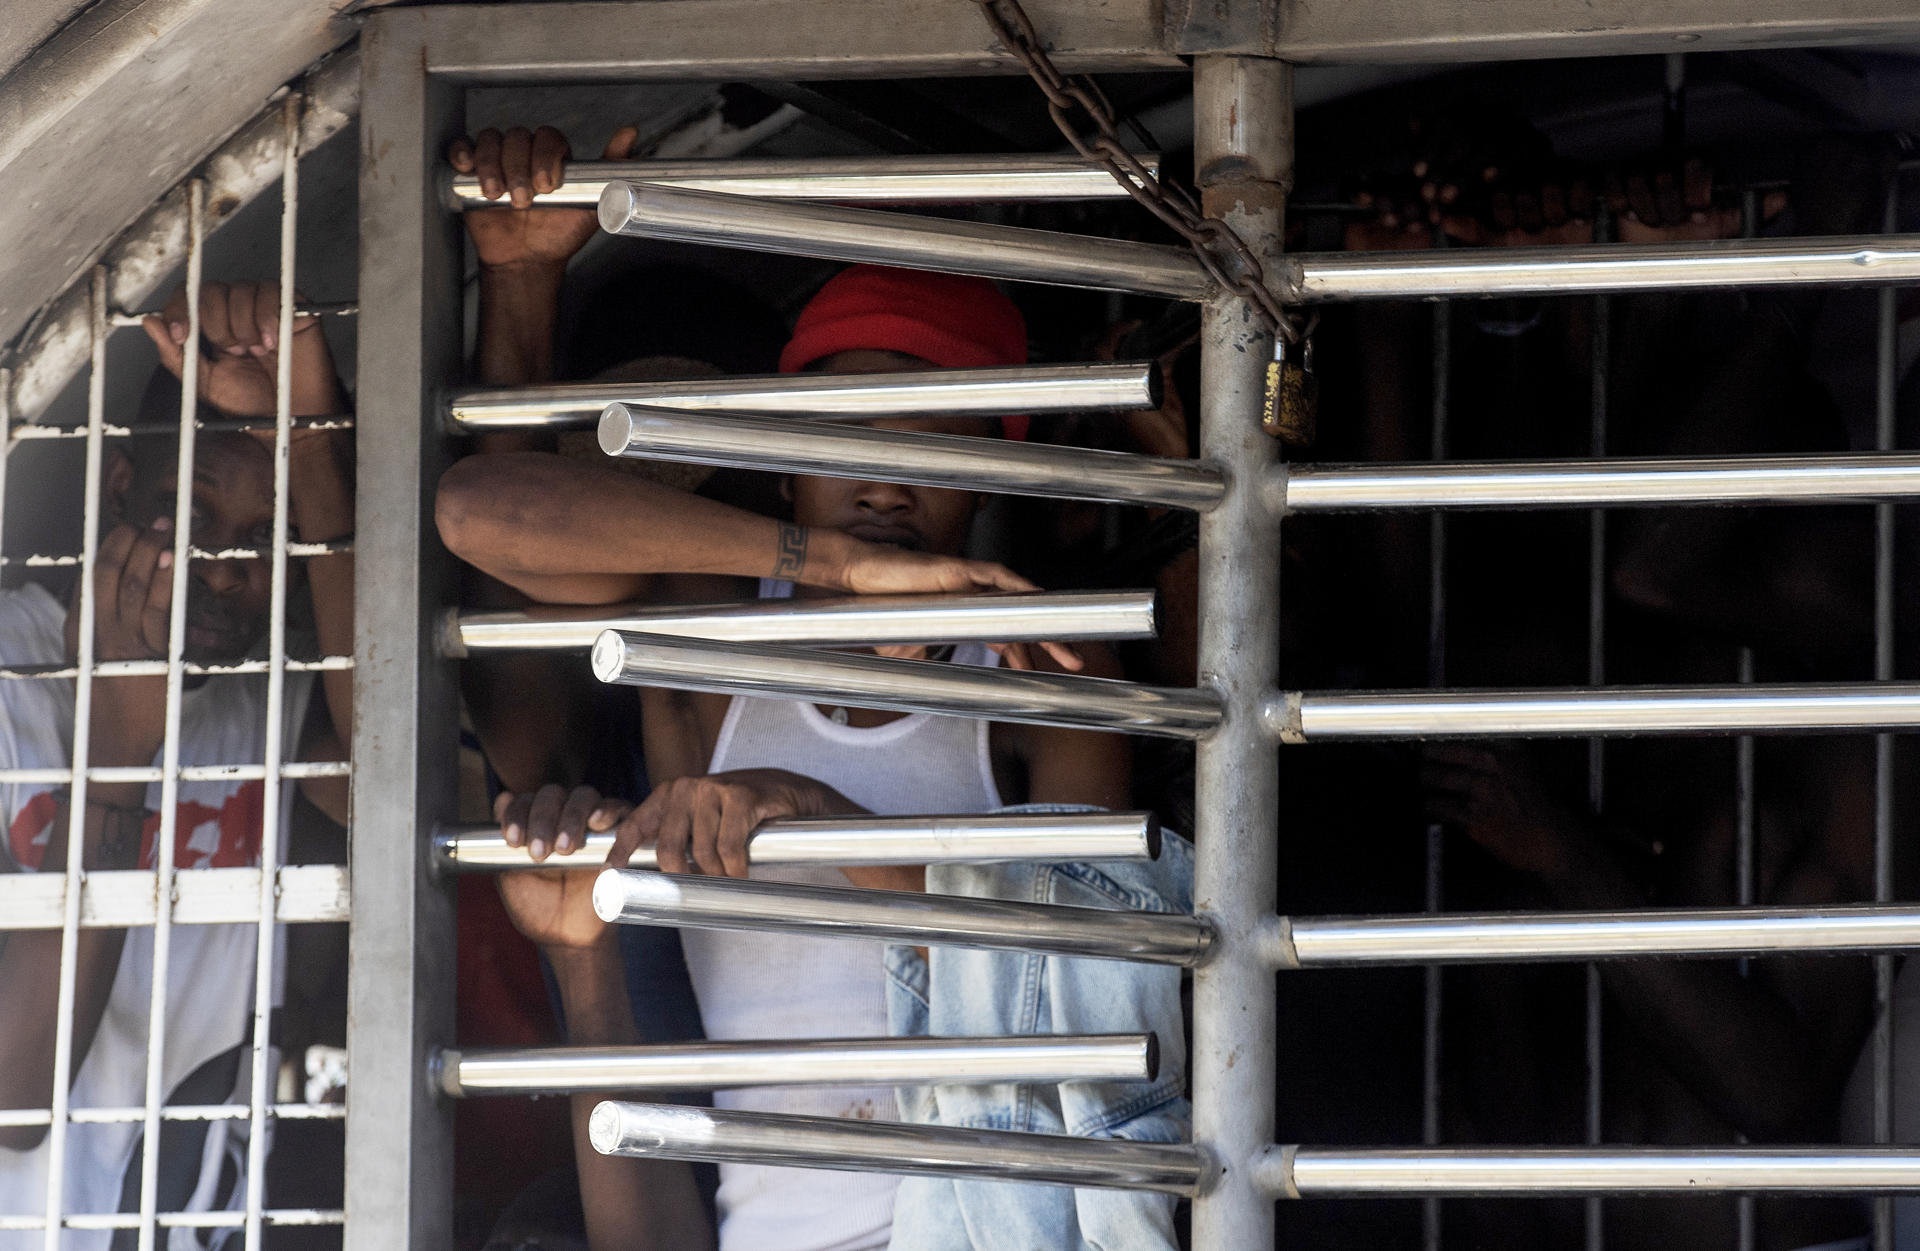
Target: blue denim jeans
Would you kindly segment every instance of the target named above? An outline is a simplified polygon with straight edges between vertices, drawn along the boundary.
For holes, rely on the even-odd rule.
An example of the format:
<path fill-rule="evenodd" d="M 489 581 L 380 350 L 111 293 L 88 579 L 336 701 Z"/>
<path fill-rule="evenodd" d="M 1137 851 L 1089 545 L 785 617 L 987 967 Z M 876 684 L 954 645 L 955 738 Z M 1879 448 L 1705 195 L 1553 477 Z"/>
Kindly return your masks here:
<path fill-rule="evenodd" d="M 1158 1142 L 1186 1141 L 1190 1128 L 1179 968 L 1125 962 L 1061 958 L 1018 952 L 932 948 L 929 962 L 908 946 L 888 949 L 890 1028 L 895 1035 L 969 1036 L 1152 1032 L 1158 1036 L 1161 1063 L 1154 1082 L 918 1087 L 896 1092 L 903 1119 L 917 1123 Z M 892 1251 L 1175 1251 L 1174 1197 L 1151 1193 L 912 1177 L 903 1180 L 895 1200 Z M 927 867 L 927 892 L 1119 910 L 1191 912 L 1193 847 L 1169 831 L 1157 861 L 1058 864 L 936 865 Z M 1086 811 L 1061 805 L 1022 805 L 1009 812 Z"/>

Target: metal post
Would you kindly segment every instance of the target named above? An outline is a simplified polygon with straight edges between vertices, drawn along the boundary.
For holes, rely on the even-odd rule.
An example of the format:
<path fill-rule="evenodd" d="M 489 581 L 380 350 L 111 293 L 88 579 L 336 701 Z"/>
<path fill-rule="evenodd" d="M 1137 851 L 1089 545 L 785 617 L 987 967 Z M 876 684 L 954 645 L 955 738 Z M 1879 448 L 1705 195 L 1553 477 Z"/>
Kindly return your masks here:
<path fill-rule="evenodd" d="M 1430 964 L 1423 971 L 1422 1038 L 1422 1142 L 1429 1146 L 1438 1146 L 1442 1135 L 1443 973 L 1440 965 Z M 1439 689 L 1446 687 L 1447 629 L 1447 516 L 1438 510 L 1429 517 L 1429 595 L 1427 685 Z M 1451 301 L 1439 301 L 1433 306 L 1432 335 L 1430 458 L 1441 462 L 1447 455 L 1450 411 L 1453 326 Z M 1439 823 L 1430 823 L 1425 830 L 1425 912 L 1438 913 L 1444 905 L 1445 831 Z M 1425 1251 L 1440 1251 L 1443 1239 L 1440 1199 L 1431 1197 L 1422 1202 L 1422 1244 Z M 1447 246 L 1445 230 L 1435 230 L 1435 246 Z"/>
<path fill-rule="evenodd" d="M 610 455 L 823 476 L 843 477 L 1102 502 L 1124 502 L 1202 510 L 1215 506 L 1225 489 L 1219 469 L 1203 462 L 1006 440 L 794 422 L 790 419 L 719 413 L 683 413 L 615 403 L 604 411 L 598 429 L 599 446 Z"/>
<path fill-rule="evenodd" d="M 426 1081 L 431 1055 L 451 1040 L 454 941 L 452 897 L 434 877 L 427 831 L 453 811 L 457 699 L 451 664 L 439 659 L 437 633 L 452 587 L 449 563 L 433 534 L 429 494 L 447 458 L 438 415 L 439 394 L 460 371 L 461 246 L 457 221 L 446 213 L 436 187 L 442 152 L 463 129 L 462 92 L 427 75 L 424 9 L 372 14 L 361 42 L 363 76 L 359 357 L 358 534 L 351 852 L 353 897 L 348 1041 L 354 1064 L 347 1127 L 347 1246 L 366 1251 L 448 1246 L 453 1240 L 451 1116 Z"/>
<path fill-rule="evenodd" d="M 1604 996 L 1599 967 L 1590 964 L 1584 971 L 1585 1120 L 1586 1142 L 1596 1146 L 1604 1137 Z M 1606 679 L 1607 536 L 1605 512 L 1597 508 L 1589 513 L 1588 576 L 1588 684 L 1599 688 Z M 1610 409 L 1611 301 L 1606 295 L 1593 298 L 1590 344 L 1590 420 L 1589 455 L 1597 460 L 1606 457 Z M 1598 818 L 1605 806 L 1605 739 L 1596 737 L 1588 741 L 1588 798 L 1590 810 Z M 1597 1197 L 1587 1200 L 1583 1214 L 1585 1251 L 1602 1251 L 1605 1234 L 1603 1202 Z M 1610 239 L 1612 224 L 1603 204 L 1595 214 L 1595 242 Z"/>
<path fill-rule="evenodd" d="M 1920 1188 L 1920 1153 L 1910 1148 L 1835 1147 L 1535 1148 L 1419 1149 L 1360 1149 L 1276 1146 L 1260 1162 L 1259 1182 L 1275 1197 L 1459 1195 L 1529 1196 L 1655 1193 L 1702 1193 L 1740 1190 L 1795 1194 L 1906 1194 Z"/>
<path fill-rule="evenodd" d="M 1261 499 L 1257 479 L 1278 457 L 1279 445 L 1260 428 L 1265 366 L 1272 353 L 1271 339 L 1241 300 L 1215 299 L 1202 309 L 1202 457 L 1229 470 L 1229 486 L 1218 506 L 1201 516 L 1199 542 L 1199 680 L 1219 692 L 1226 714 L 1220 729 L 1198 745 L 1196 755 L 1196 910 L 1213 920 L 1220 934 L 1219 954 L 1194 977 L 1192 1080 L 1195 1140 L 1224 1170 L 1219 1183 L 1193 1203 L 1194 1251 L 1239 1251 L 1272 1246 L 1275 1230 L 1271 1199 L 1256 1186 L 1252 1166 L 1273 1135 L 1276 1062 L 1276 989 L 1273 971 L 1260 957 L 1252 936 L 1276 907 L 1278 764 L 1273 742 L 1261 729 L 1261 704 L 1278 680 L 1279 529 Z M 1195 64 L 1195 167 L 1206 213 L 1232 225 L 1264 264 L 1279 259 L 1285 199 L 1292 180 L 1292 69 L 1283 61 L 1208 55 Z"/>
<path fill-rule="evenodd" d="M 1874 961 L 1876 1021 L 1872 1038 L 1873 1141 L 1880 1145 L 1894 1141 L 1894 961 L 1891 955 L 1880 955 Z M 1877 681 L 1892 681 L 1895 670 L 1895 521 L 1893 505 L 1882 502 L 1875 510 L 1874 676 Z M 1878 293 L 1876 355 L 1876 450 L 1891 451 L 1897 439 L 1898 351 L 1897 291 L 1889 288 Z M 1894 738 L 1885 733 L 1875 736 L 1873 887 L 1876 903 L 1893 898 Z M 1893 1203 L 1889 1197 L 1874 1200 L 1872 1232 L 1874 1251 L 1893 1251 Z M 1899 226 L 1899 173 L 1894 174 L 1887 191 L 1882 229 L 1891 234 Z"/>

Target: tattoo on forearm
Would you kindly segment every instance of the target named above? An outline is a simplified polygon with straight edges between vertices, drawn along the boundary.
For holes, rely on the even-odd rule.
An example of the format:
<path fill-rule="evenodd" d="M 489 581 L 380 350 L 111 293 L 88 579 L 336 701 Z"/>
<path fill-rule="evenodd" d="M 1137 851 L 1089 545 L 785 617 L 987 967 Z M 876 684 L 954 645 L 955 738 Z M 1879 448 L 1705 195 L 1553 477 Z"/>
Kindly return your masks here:
<path fill-rule="evenodd" d="M 799 577 L 805 565 L 808 545 L 808 530 L 804 527 L 790 523 L 783 523 L 779 525 L 777 557 L 774 572 L 774 577 L 792 580 Z"/>

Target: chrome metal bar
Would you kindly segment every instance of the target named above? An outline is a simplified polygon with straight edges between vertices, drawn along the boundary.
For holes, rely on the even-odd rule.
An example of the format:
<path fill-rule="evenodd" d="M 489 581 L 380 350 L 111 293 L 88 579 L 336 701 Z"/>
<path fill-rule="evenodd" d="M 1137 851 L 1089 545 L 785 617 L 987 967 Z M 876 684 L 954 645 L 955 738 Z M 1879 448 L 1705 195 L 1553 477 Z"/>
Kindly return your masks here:
<path fill-rule="evenodd" d="M 1106 502 L 1119 502 L 1203 510 L 1217 504 L 1226 490 L 1219 470 L 1201 462 L 1004 440 L 838 426 L 800 425 L 785 419 L 731 414 L 674 412 L 615 403 L 605 409 L 598 428 L 599 446 L 610 455 L 803 474 Z"/>
<path fill-rule="evenodd" d="M 1423 971 L 1422 1034 L 1422 1143 L 1432 1147 L 1442 1140 L 1442 1085 L 1444 982 L 1442 967 L 1429 964 Z M 1447 602 L 1447 514 L 1438 510 L 1429 516 L 1427 685 L 1440 690 L 1446 686 Z M 1450 419 L 1453 310 L 1451 302 L 1441 300 L 1432 306 L 1432 343 L 1429 456 L 1432 461 L 1443 461 L 1447 455 Z M 1436 821 L 1425 826 L 1424 910 L 1436 914 L 1445 906 L 1445 829 Z M 1441 1251 L 1443 1238 L 1441 1201 L 1427 1198 L 1422 1205 L 1422 1251 Z M 1448 234 L 1441 230 L 1434 234 L 1435 246 L 1447 247 Z"/>
<path fill-rule="evenodd" d="M 1734 239 L 1687 243 L 1516 248 L 1485 251 L 1338 253 L 1295 256 L 1270 277 L 1288 300 L 1300 303 L 1377 299 L 1397 300 L 1473 296 L 1570 295 L 1579 293 L 1724 289 L 1775 286 L 1872 286 L 1911 283 L 1920 278 L 1920 235 L 1870 235 L 1838 238 Z"/>
<path fill-rule="evenodd" d="M 1153 590 L 1044 592 L 1023 594 L 859 596 L 663 606 L 643 604 L 586 608 L 544 606 L 526 610 L 454 613 L 449 622 L 446 653 L 458 657 L 474 651 L 574 649 L 587 652 L 604 630 L 667 635 L 732 642 L 825 647 L 1063 640 L 1130 640 L 1156 637 L 1156 594 Z"/>
<path fill-rule="evenodd" d="M 1585 1134 L 1588 1145 L 1597 1145 L 1604 1140 L 1605 1061 L 1604 996 L 1599 967 L 1590 964 L 1584 971 Z M 1596 509 L 1588 514 L 1588 686 L 1599 687 L 1606 681 L 1607 631 L 1607 519 L 1604 510 Z M 1600 459 L 1607 455 L 1611 390 L 1612 306 L 1608 295 L 1596 295 L 1592 302 L 1591 358 L 1589 400 L 1589 455 Z M 1587 744 L 1589 810 L 1598 818 L 1604 811 L 1606 796 L 1606 739 L 1594 736 Z M 1583 1205 L 1585 1251 L 1603 1251 L 1605 1240 L 1604 1201 L 1594 1196 Z M 1614 221 L 1603 200 L 1595 212 L 1594 242 L 1601 243 L 1613 240 Z"/>
<path fill-rule="evenodd" d="M 875 816 L 779 819 L 761 824 L 748 845 L 749 861 L 758 865 L 863 865 L 1128 860 L 1157 859 L 1161 831 L 1149 812 L 1095 812 L 981 815 Z M 525 848 L 508 846 L 496 825 L 474 825 L 435 833 L 434 854 L 444 868 L 456 871 L 540 868 L 561 869 L 597 867 L 613 845 L 613 834 L 589 834 L 580 850 L 533 864 Z M 657 869 L 654 848 L 636 848 L 627 868 Z"/>
<path fill-rule="evenodd" d="M 1098 164 L 1074 155 L 1003 155 L 691 160 L 570 161 L 560 187 L 541 196 L 541 204 L 595 207 L 609 183 L 632 182 L 781 201 L 876 202 L 899 204 L 1066 201 L 1126 198 L 1127 192 Z M 453 207 L 470 210 L 509 206 L 507 197 L 489 201 L 481 193 L 477 176 L 456 174 L 449 181 Z M 1136 156 L 1157 178 L 1160 164 L 1159 153 Z"/>
<path fill-rule="evenodd" d="M 607 405 L 614 403 L 687 412 L 719 412 L 848 421 L 892 417 L 1120 412 L 1157 408 L 1161 401 L 1159 371 L 1152 361 L 922 371 L 871 375 L 796 374 L 650 382 L 578 383 L 514 389 L 473 389 L 454 393 L 448 404 L 449 425 L 458 432 L 471 433 L 505 429 L 594 429 Z"/>
<path fill-rule="evenodd" d="M 800 700 L 1190 739 L 1203 737 L 1219 724 L 1222 714 L 1218 697 L 1206 689 L 1158 687 L 1077 675 L 1010 670 L 817 651 L 760 644 L 736 644 L 608 631 L 598 638 L 591 653 L 592 670 L 602 682 Z"/>
<path fill-rule="evenodd" d="M 1920 1191 L 1920 1149 L 1838 1147 L 1550 1148 L 1358 1149 L 1276 1146 L 1259 1165 L 1259 1184 L 1273 1197 L 1468 1195 L 1526 1196 L 1743 1191 L 1824 1194 L 1888 1194 Z"/>
<path fill-rule="evenodd" d="M 761 199 L 633 182 L 609 182 L 599 200 L 599 223 L 607 233 L 686 243 L 975 275 L 1000 279 L 1129 292 L 1201 301 L 1210 295 L 1213 283 L 1187 248 L 837 206 Z"/>
<path fill-rule="evenodd" d="M 108 273 L 103 265 L 91 270 L 89 290 L 90 366 L 87 389 L 87 433 L 84 479 L 82 557 L 78 588 L 77 657 L 80 670 L 75 682 L 66 839 L 65 896 L 62 919 L 52 1076 L 51 1121 L 46 1142 L 45 1251 L 60 1251 L 60 1230 L 64 1208 L 69 1107 L 74 1067 L 74 1025 L 88 789 L 96 611 L 95 565 L 100 527 L 107 341 Z"/>
<path fill-rule="evenodd" d="M 1894 963 L 1892 955 L 1880 955 L 1874 962 L 1876 1016 L 1871 1041 L 1872 1100 L 1872 1141 L 1879 1145 L 1893 1142 L 1895 1127 L 1894 1102 Z M 1880 681 L 1891 681 L 1895 674 L 1896 640 L 1895 625 L 1896 529 L 1893 505 L 1884 502 L 1875 508 L 1874 569 L 1874 677 Z M 1899 332 L 1897 292 L 1889 288 L 1878 292 L 1876 348 L 1876 450 L 1890 453 L 1898 440 Z M 1883 733 L 1875 739 L 1873 858 L 1874 900 L 1887 901 L 1893 897 L 1894 865 L 1894 739 Z M 1893 1251 L 1893 1210 L 1890 1198 L 1874 1200 L 1872 1223 L 1873 1251 Z M 1881 226 L 1888 235 L 1898 230 L 1901 186 L 1896 172 L 1887 189 Z"/>
<path fill-rule="evenodd" d="M 272 528 L 268 628 L 269 668 L 266 693 L 258 908 L 250 1053 L 250 1119 L 245 1186 L 245 1251 L 261 1251 L 269 1134 L 267 1115 L 278 1067 L 272 1063 L 271 1024 L 278 978 L 275 967 L 277 928 L 274 919 L 277 872 L 282 851 L 281 768 L 286 756 L 285 732 L 287 588 L 291 511 L 290 461 L 299 156 L 299 124 L 305 98 L 295 90 L 285 96 L 278 321 L 283 330 L 277 345 Z"/>
<path fill-rule="evenodd" d="M 1920 947 L 1920 905 L 1893 904 L 1782 908 L 1773 907 L 1532 913 L 1510 913 L 1278 919 L 1266 930 L 1264 946 L 1276 967 L 1297 968 L 1450 963 L 1492 963 L 1637 958 L 1651 956 L 1720 957 L 1760 953 L 1894 951 Z"/>
<path fill-rule="evenodd" d="M 1279 442 L 1262 431 L 1260 418 L 1274 342 L 1244 301 L 1222 296 L 1201 308 L 1200 451 L 1230 474 L 1230 489 L 1217 508 L 1199 517 L 1198 572 L 1198 681 L 1215 691 L 1225 717 L 1219 732 L 1197 745 L 1195 760 L 1195 907 L 1221 930 L 1217 958 L 1194 974 L 1192 1008 L 1193 1137 L 1222 1167 L 1221 1182 L 1193 1204 L 1193 1251 L 1240 1251 L 1274 1246 L 1274 1208 L 1249 1182 L 1251 1160 L 1273 1138 L 1277 1052 L 1276 984 L 1253 939 L 1276 908 L 1282 803 L 1275 746 L 1260 730 L 1260 705 L 1278 682 L 1281 553 L 1278 527 L 1261 499 L 1260 478 L 1279 460 Z M 1293 182 L 1293 71 L 1284 62 L 1256 57 L 1196 57 L 1194 73 L 1195 169 L 1204 209 L 1237 231 L 1264 268 L 1279 262 L 1286 192 Z"/>
<path fill-rule="evenodd" d="M 1271 730 L 1284 741 L 1414 738 L 1623 735 L 1646 733 L 1715 734 L 1730 733 L 1845 732 L 1920 727 L 1920 683 L 1674 687 L 1549 688 L 1502 691 L 1282 693 L 1269 702 L 1266 719 Z"/>
<path fill-rule="evenodd" d="M 603 1155 L 731 1162 L 1090 1187 L 1120 1188 L 1192 1195 L 1203 1189 L 1213 1174 L 1198 1150 L 1190 1145 L 1079 1138 L 1000 1131 L 607 1101 L 597 1105 L 590 1118 L 589 1137 L 595 1149 Z"/>
<path fill-rule="evenodd" d="M 905 944 L 1015 950 L 1051 955 L 1194 966 L 1207 958 L 1215 932 L 1207 922 L 1188 915 L 1130 912 L 906 892 L 866 890 L 609 869 L 599 875 L 592 894 L 596 914 L 609 923 L 670 925 L 703 929 L 754 930 L 880 940 Z"/>
<path fill-rule="evenodd" d="M 437 1065 L 439 1085 L 449 1097 L 627 1091 L 702 1091 L 780 1085 L 885 1084 L 902 1085 L 1150 1081 L 1157 1072 L 1158 1044 L 1150 1034 L 998 1037 L 809 1039 L 777 1042 L 731 1041 L 612 1047 L 531 1048 L 442 1052 Z"/>
<path fill-rule="evenodd" d="M 1418 462 L 1390 465 L 1292 465 L 1273 471 L 1269 489 L 1276 507 L 1294 513 L 1699 504 L 1822 503 L 1920 497 L 1920 455 L 1883 453 L 1865 454 L 1457 463 L 1440 465 Z"/>
<path fill-rule="evenodd" d="M 166 657 L 160 812 L 154 854 L 156 899 L 173 901 L 175 894 L 181 720 L 184 696 L 189 560 L 195 503 L 192 491 L 176 491 L 173 524 L 171 595 Z M 156 907 L 152 944 L 145 1092 L 147 1107 L 142 1142 L 161 1143 L 160 1110 L 166 1101 L 165 1045 L 167 1030 L 173 908 Z M 196 178 L 189 183 L 186 297 L 188 320 L 186 344 L 201 343 L 201 287 L 204 265 L 206 183 Z M 183 353 L 175 483 L 194 482 L 200 352 Z M 158 1203 L 159 1150 L 142 1151 L 138 1251 L 154 1251 Z"/>

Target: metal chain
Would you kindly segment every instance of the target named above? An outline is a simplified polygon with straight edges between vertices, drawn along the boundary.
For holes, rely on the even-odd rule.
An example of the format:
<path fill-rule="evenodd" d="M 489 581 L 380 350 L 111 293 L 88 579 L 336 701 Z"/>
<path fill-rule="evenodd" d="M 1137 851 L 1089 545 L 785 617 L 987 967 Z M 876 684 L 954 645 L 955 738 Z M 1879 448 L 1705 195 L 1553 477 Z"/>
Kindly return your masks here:
<path fill-rule="evenodd" d="M 1238 234 L 1222 220 L 1205 216 L 1191 193 L 1163 177 L 1156 177 L 1119 141 L 1113 108 L 1102 90 L 1087 76 L 1064 76 L 1045 52 L 1033 24 L 1018 0 L 974 0 L 1006 50 L 1022 64 L 1047 99 L 1049 113 L 1058 129 L 1081 155 L 1101 165 L 1130 196 L 1186 241 L 1207 273 L 1222 287 L 1246 300 L 1269 331 L 1288 344 L 1300 342 L 1300 330 L 1268 287 L 1261 264 Z M 1083 113 L 1095 132 L 1089 138 L 1074 121 L 1075 111 Z"/>

